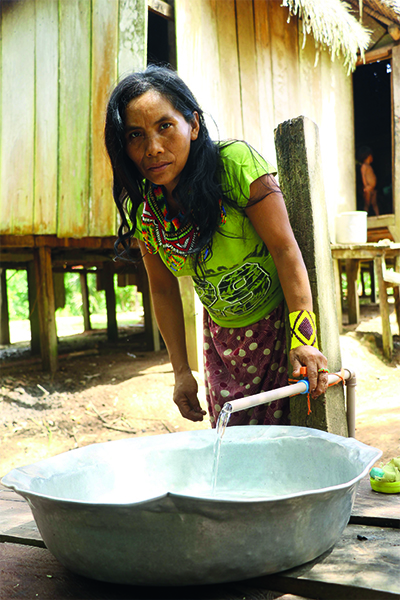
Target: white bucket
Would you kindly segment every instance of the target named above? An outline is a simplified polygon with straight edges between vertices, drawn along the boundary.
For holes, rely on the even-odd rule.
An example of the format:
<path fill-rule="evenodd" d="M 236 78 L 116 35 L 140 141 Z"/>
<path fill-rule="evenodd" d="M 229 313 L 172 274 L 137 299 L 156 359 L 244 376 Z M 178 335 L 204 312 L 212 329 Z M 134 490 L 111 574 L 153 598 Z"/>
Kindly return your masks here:
<path fill-rule="evenodd" d="M 367 242 L 367 211 L 349 211 L 337 215 L 336 220 L 336 243 L 343 244 L 349 244 L 353 243 L 358 244 Z"/>

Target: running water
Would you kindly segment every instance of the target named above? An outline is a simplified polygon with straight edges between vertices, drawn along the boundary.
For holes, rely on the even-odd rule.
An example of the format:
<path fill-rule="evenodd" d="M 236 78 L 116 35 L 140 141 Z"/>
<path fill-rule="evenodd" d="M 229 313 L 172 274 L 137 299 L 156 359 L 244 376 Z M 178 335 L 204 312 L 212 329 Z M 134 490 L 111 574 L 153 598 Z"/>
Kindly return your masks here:
<path fill-rule="evenodd" d="M 214 456 L 212 476 L 212 496 L 215 496 L 217 480 L 221 447 L 222 440 L 227 426 L 229 422 L 232 411 L 232 407 L 230 403 L 226 403 L 223 407 L 218 418 L 216 429 L 216 433 L 217 437 L 214 446 Z"/>

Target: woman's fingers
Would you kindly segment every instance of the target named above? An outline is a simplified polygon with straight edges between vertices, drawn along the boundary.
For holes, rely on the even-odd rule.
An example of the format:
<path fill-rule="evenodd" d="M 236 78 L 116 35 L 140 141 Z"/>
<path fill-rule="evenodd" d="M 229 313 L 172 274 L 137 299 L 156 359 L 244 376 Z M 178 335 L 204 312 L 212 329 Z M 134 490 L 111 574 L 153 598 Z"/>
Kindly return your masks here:
<path fill-rule="evenodd" d="M 190 372 L 186 372 L 185 374 L 176 377 L 173 400 L 178 407 L 180 412 L 183 417 L 192 421 L 203 421 L 203 416 L 207 413 L 201 407 L 197 396 L 198 388 L 197 382 Z"/>
<path fill-rule="evenodd" d="M 203 421 L 203 416 L 207 413 L 201 409 L 200 405 L 196 406 L 192 406 L 190 401 L 186 398 L 181 397 L 174 400 L 177 405 L 182 416 L 187 419 L 195 422 L 198 421 Z"/>
<path fill-rule="evenodd" d="M 311 346 L 300 346 L 290 351 L 290 360 L 293 367 L 293 377 L 300 377 L 300 367 L 304 365 L 307 369 L 307 376 L 310 386 L 310 393 L 313 399 L 326 392 L 328 385 L 327 360 L 325 356 L 315 348 Z"/>

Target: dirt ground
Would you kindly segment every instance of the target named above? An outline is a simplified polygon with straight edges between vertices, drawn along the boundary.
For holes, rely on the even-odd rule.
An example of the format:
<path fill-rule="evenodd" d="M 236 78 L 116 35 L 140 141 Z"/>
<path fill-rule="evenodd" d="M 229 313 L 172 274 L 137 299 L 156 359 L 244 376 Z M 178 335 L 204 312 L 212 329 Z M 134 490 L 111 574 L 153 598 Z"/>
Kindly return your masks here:
<path fill-rule="evenodd" d="M 142 327 L 138 326 L 121 330 L 119 343 L 108 343 L 104 331 L 97 331 L 61 339 L 59 344 L 60 368 L 53 377 L 43 372 L 39 361 L 30 357 L 29 347 L 25 344 L 15 344 L 7 348 L 0 348 L 1 370 L 0 425 L 0 478 L 12 469 L 81 446 L 133 436 L 164 434 L 171 432 L 210 427 L 208 419 L 197 424 L 184 420 L 172 401 L 173 375 L 166 351 L 150 352 L 144 350 Z M 394 334 L 395 350 L 393 359 L 390 363 L 382 357 L 380 321 L 377 306 L 362 307 L 362 323 L 357 327 L 347 326 L 341 338 L 342 364 L 354 369 L 357 375 L 357 402 L 356 439 L 383 450 L 381 462 L 400 455 L 400 337 Z M 198 376 L 200 396 L 205 406 L 203 380 Z M 393 332 L 399 331 L 394 323 Z"/>

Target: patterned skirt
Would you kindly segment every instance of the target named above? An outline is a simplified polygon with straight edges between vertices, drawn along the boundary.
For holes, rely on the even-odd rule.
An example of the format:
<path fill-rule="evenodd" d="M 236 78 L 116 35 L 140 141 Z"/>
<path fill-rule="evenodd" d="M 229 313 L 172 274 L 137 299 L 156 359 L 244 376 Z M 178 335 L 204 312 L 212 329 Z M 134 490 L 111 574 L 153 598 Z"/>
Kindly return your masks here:
<path fill-rule="evenodd" d="M 216 427 L 217 420 L 223 405 L 231 400 L 241 398 L 287 385 L 288 381 L 286 342 L 283 302 L 271 314 L 254 324 L 240 328 L 225 328 L 215 324 L 208 313 L 204 310 L 204 365 L 206 398 L 212 428 Z M 285 398 L 232 414 L 228 425 L 283 425 L 290 424 L 289 413 L 289 398 Z"/>

